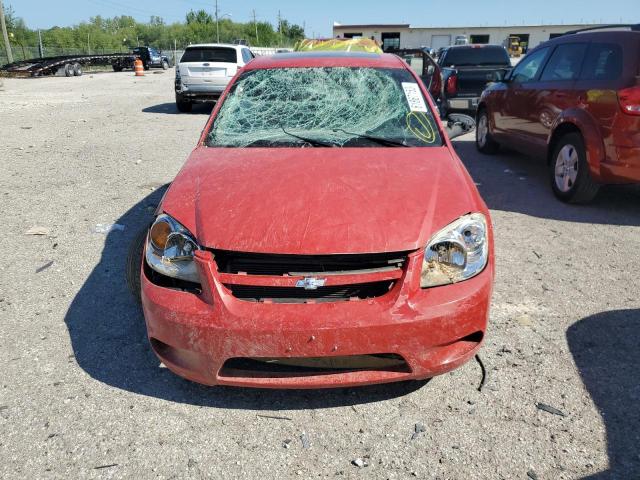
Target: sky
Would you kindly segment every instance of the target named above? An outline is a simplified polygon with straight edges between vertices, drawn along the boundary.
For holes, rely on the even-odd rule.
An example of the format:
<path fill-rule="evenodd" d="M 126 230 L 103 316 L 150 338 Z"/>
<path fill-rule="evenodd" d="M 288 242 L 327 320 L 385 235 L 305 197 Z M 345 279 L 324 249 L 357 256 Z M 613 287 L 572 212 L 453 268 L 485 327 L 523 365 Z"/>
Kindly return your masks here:
<path fill-rule="evenodd" d="M 413 26 L 488 26 L 552 23 L 640 23 L 640 0 L 607 0 L 606 4 L 600 0 L 536 0 L 512 2 L 500 0 L 398 0 L 394 2 L 378 0 L 255 0 L 251 1 L 235 0 L 218 0 L 220 15 L 229 14 L 234 21 L 246 21 L 251 20 L 254 8 L 258 20 L 276 23 L 279 10 L 285 20 L 305 26 L 307 36 L 331 36 L 333 23 L 409 23 Z M 97 15 L 108 17 L 119 15 L 129 15 L 142 22 L 148 22 L 151 15 L 161 16 L 167 23 L 182 21 L 189 10 L 205 9 L 213 13 L 215 0 L 4 0 L 5 7 L 12 6 L 17 16 L 22 17 L 30 28 L 45 28 L 74 25 Z"/>

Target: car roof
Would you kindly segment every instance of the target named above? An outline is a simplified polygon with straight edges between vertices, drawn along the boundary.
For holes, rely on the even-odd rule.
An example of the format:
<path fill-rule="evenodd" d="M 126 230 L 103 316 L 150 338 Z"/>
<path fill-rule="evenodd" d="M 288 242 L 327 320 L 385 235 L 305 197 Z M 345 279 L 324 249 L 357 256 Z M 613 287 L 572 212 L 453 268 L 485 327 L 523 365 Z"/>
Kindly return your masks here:
<path fill-rule="evenodd" d="M 493 44 L 480 44 L 476 43 L 474 44 L 456 45 L 452 45 L 444 48 L 450 49 L 454 49 L 485 48 L 505 48 L 501 45 Z"/>
<path fill-rule="evenodd" d="M 359 67 L 382 68 L 395 68 L 404 69 L 405 67 L 402 61 L 396 55 L 361 52 L 348 52 L 340 51 L 336 52 L 324 51 L 313 51 L 307 52 L 279 53 L 274 55 L 257 57 L 247 65 L 247 69 L 293 68 L 316 67 Z"/>
<path fill-rule="evenodd" d="M 602 30 L 600 31 L 589 31 L 566 34 L 547 41 L 541 44 L 542 45 L 549 46 L 563 43 L 576 42 L 586 42 L 607 40 L 607 43 L 620 42 L 630 39 L 640 39 L 640 32 L 631 30 Z"/>
<path fill-rule="evenodd" d="M 217 43 L 207 43 L 205 44 L 195 44 L 189 45 L 185 48 L 188 49 L 192 48 L 213 47 L 220 47 L 237 49 L 242 48 L 249 48 L 248 46 L 244 45 L 229 44 Z"/>

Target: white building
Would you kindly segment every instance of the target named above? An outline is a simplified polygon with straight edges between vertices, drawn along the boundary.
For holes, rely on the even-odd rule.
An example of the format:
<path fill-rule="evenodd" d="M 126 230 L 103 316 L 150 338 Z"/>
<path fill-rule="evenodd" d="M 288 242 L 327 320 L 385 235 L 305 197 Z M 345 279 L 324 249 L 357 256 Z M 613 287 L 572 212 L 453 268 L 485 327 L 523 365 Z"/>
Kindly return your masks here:
<path fill-rule="evenodd" d="M 456 37 L 465 36 L 470 43 L 483 44 L 496 44 L 503 45 L 509 36 L 518 36 L 521 42 L 529 48 L 532 48 L 543 42 L 569 31 L 596 26 L 592 24 L 572 25 L 532 25 L 469 27 L 413 27 L 409 24 L 376 24 L 344 25 L 334 22 L 333 31 L 333 37 L 348 38 L 372 38 L 382 45 L 384 50 L 396 48 L 414 48 L 427 47 L 437 49 L 455 44 Z"/>

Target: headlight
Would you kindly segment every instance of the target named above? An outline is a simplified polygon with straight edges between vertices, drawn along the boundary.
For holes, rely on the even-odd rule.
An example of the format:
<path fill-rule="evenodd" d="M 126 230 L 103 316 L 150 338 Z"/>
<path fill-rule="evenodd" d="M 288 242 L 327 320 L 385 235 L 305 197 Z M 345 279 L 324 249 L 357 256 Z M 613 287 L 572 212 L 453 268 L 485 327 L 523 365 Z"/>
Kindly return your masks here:
<path fill-rule="evenodd" d="M 148 234 L 145 257 L 148 264 L 152 269 L 166 276 L 191 282 L 200 283 L 198 272 L 193 258 L 195 251 L 200 249 L 192 234 L 183 226 L 170 216 L 163 214 L 157 217 Z"/>
<path fill-rule="evenodd" d="M 446 227 L 435 235 L 426 247 L 421 276 L 421 287 L 425 288 L 455 283 L 471 278 L 480 273 L 486 266 L 488 259 L 488 235 L 486 218 L 481 213 L 473 213 L 462 217 Z"/>

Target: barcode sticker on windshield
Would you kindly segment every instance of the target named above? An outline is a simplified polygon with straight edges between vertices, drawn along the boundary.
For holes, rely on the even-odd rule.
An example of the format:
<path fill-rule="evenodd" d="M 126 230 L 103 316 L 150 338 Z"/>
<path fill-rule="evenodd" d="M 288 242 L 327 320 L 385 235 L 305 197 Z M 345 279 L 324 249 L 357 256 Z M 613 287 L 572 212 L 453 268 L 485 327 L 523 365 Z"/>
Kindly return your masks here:
<path fill-rule="evenodd" d="M 426 104 L 423 96 L 417 83 L 402 82 L 402 86 L 411 111 L 418 112 L 428 112 Z"/>

